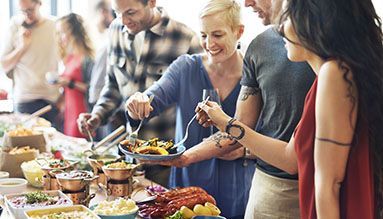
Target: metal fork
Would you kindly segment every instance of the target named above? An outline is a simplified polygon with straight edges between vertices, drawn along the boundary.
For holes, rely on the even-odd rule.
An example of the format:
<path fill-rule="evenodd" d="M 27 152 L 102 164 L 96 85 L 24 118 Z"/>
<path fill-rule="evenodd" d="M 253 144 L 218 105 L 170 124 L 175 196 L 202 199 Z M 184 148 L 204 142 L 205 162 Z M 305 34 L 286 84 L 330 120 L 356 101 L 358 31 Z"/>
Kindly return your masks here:
<path fill-rule="evenodd" d="M 189 129 L 190 126 L 197 116 L 197 114 L 195 114 L 188 123 L 185 131 L 185 135 L 183 139 L 176 144 L 171 147 L 170 149 L 176 148 L 181 145 L 186 141 L 188 137 L 188 133 Z M 202 103 L 204 106 L 207 103 L 210 97 L 209 95 Z"/>
<path fill-rule="evenodd" d="M 145 118 L 141 120 L 137 129 L 129 135 L 129 144 L 134 145 L 135 145 L 138 135 L 138 133 L 145 119 Z M 153 99 L 154 99 L 154 95 L 151 95 L 149 98 L 149 103 L 150 105 Z"/>

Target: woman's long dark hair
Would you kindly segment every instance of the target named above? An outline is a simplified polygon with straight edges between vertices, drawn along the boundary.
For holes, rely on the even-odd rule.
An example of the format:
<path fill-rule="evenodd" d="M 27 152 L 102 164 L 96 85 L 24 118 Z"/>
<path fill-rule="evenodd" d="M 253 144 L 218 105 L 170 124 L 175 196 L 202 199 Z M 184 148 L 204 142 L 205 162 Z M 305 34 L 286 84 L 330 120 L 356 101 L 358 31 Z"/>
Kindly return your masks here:
<path fill-rule="evenodd" d="M 382 24 L 380 19 L 376 13 L 371 0 L 288 0 L 284 13 L 282 17 L 281 21 L 289 17 L 301 43 L 304 47 L 326 60 L 331 59 L 338 60 L 338 64 L 344 72 L 344 78 L 349 85 L 350 91 L 353 83 L 347 79 L 347 75 L 351 73 L 358 92 L 358 121 L 362 118 L 368 122 L 369 128 L 369 137 L 371 152 L 373 157 L 376 198 L 378 206 L 376 206 L 377 211 L 382 211 L 383 142 L 383 51 Z M 349 93 L 351 101 L 355 103 L 356 97 L 353 97 L 351 91 Z M 377 215 L 381 215 L 381 212 L 377 212 Z"/>

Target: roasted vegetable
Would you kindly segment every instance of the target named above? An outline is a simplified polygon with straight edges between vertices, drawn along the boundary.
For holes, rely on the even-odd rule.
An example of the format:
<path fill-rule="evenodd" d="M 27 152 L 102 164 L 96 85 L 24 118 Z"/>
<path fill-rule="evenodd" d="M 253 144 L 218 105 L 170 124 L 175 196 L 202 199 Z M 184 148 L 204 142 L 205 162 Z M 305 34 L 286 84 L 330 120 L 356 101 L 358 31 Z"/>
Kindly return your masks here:
<path fill-rule="evenodd" d="M 171 150 L 170 150 L 173 146 L 174 145 L 172 141 L 167 141 L 159 140 L 158 138 L 154 138 L 147 141 L 138 140 L 134 145 L 130 144 L 128 140 L 124 140 L 120 142 L 120 144 L 126 147 L 131 152 L 142 154 L 151 154 L 164 155 L 168 155 Z"/>
<path fill-rule="evenodd" d="M 136 154 L 137 153 L 144 154 L 154 154 L 163 155 L 167 155 L 170 153 L 165 149 L 160 147 L 148 146 L 142 146 L 135 149 Z"/>
<path fill-rule="evenodd" d="M 157 139 L 159 138 L 154 138 L 152 139 L 151 139 L 147 141 L 142 143 L 139 147 L 145 146 L 160 147 L 166 149 L 166 150 L 173 146 L 173 142 L 171 141 L 164 141 Z"/>

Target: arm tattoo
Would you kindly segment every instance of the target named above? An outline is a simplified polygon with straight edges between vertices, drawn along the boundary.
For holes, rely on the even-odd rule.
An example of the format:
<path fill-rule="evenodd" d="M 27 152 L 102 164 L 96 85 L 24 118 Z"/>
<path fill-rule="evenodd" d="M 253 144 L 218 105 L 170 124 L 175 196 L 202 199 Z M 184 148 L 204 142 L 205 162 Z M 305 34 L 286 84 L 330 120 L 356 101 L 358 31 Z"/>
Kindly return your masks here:
<path fill-rule="evenodd" d="M 326 142 L 332 143 L 340 146 L 351 146 L 351 143 L 343 143 L 330 139 L 324 138 L 320 138 L 316 137 L 316 140 Z"/>
<path fill-rule="evenodd" d="M 253 96 L 258 95 L 258 94 L 260 90 L 259 88 L 250 87 L 246 86 L 242 86 L 241 90 L 240 91 L 239 98 L 242 102 L 243 101 L 247 100 L 249 96 Z"/>
<path fill-rule="evenodd" d="M 228 134 L 223 132 L 218 132 L 213 135 L 212 135 L 208 138 L 203 140 L 212 141 L 214 141 L 216 147 L 222 148 L 221 141 L 229 140 L 232 142 L 229 145 L 231 146 L 236 144 L 238 142 L 235 139 Z"/>

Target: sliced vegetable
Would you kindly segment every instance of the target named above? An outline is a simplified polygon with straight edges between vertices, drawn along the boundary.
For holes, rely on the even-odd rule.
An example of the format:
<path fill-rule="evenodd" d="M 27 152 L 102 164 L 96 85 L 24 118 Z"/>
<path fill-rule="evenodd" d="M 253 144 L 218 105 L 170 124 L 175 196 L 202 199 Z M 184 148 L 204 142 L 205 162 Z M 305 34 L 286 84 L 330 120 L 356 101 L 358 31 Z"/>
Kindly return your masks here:
<path fill-rule="evenodd" d="M 170 153 L 165 149 L 160 147 L 150 146 L 142 146 L 135 149 L 135 152 L 142 154 L 154 154 L 163 155 L 167 155 Z"/>

